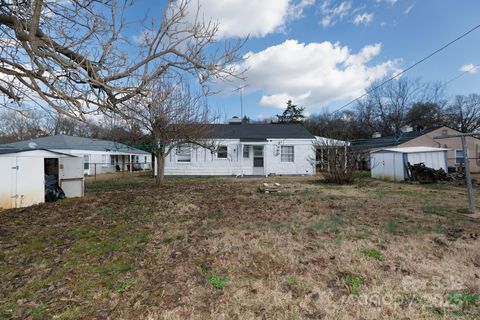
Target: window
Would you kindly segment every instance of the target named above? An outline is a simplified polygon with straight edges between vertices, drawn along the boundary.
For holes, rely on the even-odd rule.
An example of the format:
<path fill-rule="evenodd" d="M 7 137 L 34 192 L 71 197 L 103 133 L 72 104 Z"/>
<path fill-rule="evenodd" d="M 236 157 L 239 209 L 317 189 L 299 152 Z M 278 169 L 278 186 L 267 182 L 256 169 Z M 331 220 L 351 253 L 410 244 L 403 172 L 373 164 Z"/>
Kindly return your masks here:
<path fill-rule="evenodd" d="M 89 170 L 89 155 L 84 155 L 84 170 Z"/>
<path fill-rule="evenodd" d="M 117 156 L 111 155 L 110 158 L 110 163 L 111 165 L 115 165 L 115 160 Z"/>
<path fill-rule="evenodd" d="M 226 146 L 219 146 L 218 149 L 217 154 L 217 158 L 222 159 L 227 159 L 228 157 L 228 147 Z"/>
<path fill-rule="evenodd" d="M 177 147 L 176 152 L 177 158 L 177 162 L 191 162 L 191 149 L 189 145 L 181 145 Z"/>
<path fill-rule="evenodd" d="M 102 166 L 104 166 L 104 167 L 108 165 L 108 155 L 102 155 Z"/>
<path fill-rule="evenodd" d="M 447 136 L 448 134 L 448 133 L 447 129 L 443 129 L 445 130 L 442 130 L 442 136 Z"/>
<path fill-rule="evenodd" d="M 458 165 L 462 164 L 463 166 L 464 162 L 464 154 L 463 150 L 455 150 L 455 164 L 460 164 Z"/>
<path fill-rule="evenodd" d="M 243 158 L 249 158 L 250 156 L 250 146 L 246 145 L 244 145 L 243 148 Z"/>
<path fill-rule="evenodd" d="M 480 144 L 476 144 L 476 152 L 477 158 L 476 156 L 477 160 L 476 158 L 477 162 L 477 165 L 480 166 Z"/>
<path fill-rule="evenodd" d="M 281 162 L 294 162 L 294 146 L 281 146 Z"/>
<path fill-rule="evenodd" d="M 255 157 L 263 157 L 263 146 L 254 146 L 253 151 L 254 158 Z"/>

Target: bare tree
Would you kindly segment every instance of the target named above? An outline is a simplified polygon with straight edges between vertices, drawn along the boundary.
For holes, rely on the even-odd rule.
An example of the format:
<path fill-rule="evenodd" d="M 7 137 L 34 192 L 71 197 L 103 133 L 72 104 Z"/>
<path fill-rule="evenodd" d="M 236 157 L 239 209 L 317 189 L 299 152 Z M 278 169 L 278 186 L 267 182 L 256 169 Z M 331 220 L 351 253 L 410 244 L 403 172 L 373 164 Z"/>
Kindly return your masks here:
<path fill-rule="evenodd" d="M 11 110 L 3 110 L 0 114 L 0 143 L 8 143 L 35 138 L 49 134 L 48 121 L 44 113 L 33 111 L 26 111 L 21 113 Z"/>
<path fill-rule="evenodd" d="M 210 113 L 203 93 L 194 93 L 186 80 L 174 76 L 158 79 L 152 87 L 147 96 L 140 97 L 124 108 L 122 112 L 128 120 L 134 122 L 152 138 L 150 151 L 154 154 L 157 162 L 157 170 L 156 181 L 158 186 L 164 181 L 164 167 L 166 157 L 175 149 L 198 147 L 205 148 L 213 152 L 216 144 L 210 139 L 211 124 L 216 119 Z"/>
<path fill-rule="evenodd" d="M 460 131 L 465 133 L 472 132 L 476 131 L 480 129 L 480 95 L 476 94 L 471 94 L 467 96 L 460 95 L 455 97 L 454 102 L 446 109 L 446 113 L 448 121 L 448 125 Z"/>
<path fill-rule="evenodd" d="M 378 83 L 374 83 L 367 97 L 358 103 L 357 108 L 359 114 L 359 118 L 363 123 L 363 125 L 383 134 L 400 134 L 402 126 L 408 124 L 408 120 L 407 116 L 410 109 L 417 102 L 442 104 L 443 93 L 441 84 L 423 82 L 418 79 L 399 78 L 401 79 L 391 81 L 382 86 L 378 86 Z"/>
<path fill-rule="evenodd" d="M 144 93 L 153 81 L 167 72 L 193 75 L 202 85 L 213 79 L 226 79 L 230 77 L 241 77 L 235 63 L 240 59 L 238 52 L 244 41 L 221 42 L 217 46 L 215 37 L 219 25 L 209 21 L 203 21 L 197 12 L 188 12 L 196 9 L 188 0 L 167 0 L 163 11 L 158 19 L 150 16 L 140 23 L 141 33 L 136 42 L 124 35 L 139 31 L 139 24 L 126 19 L 127 13 L 137 2 L 126 0 L 103 1 L 99 0 L 0 0 L 0 90 L 3 94 L 0 103 L 7 108 L 20 109 L 27 104 L 36 104 L 42 108 L 52 108 L 60 113 L 82 121 L 86 114 L 99 111 L 120 113 L 124 104 Z"/>

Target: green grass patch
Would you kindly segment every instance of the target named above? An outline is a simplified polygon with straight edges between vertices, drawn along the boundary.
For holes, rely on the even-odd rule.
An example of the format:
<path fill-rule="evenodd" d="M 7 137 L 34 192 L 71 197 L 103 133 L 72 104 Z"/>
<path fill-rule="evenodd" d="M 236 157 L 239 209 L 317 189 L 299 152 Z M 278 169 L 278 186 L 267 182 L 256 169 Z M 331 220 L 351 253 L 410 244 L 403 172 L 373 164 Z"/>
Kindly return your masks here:
<path fill-rule="evenodd" d="M 394 219 L 390 218 L 392 219 L 389 219 L 387 223 L 386 223 L 384 227 L 387 232 L 392 233 L 396 233 L 400 227 L 398 222 Z"/>
<path fill-rule="evenodd" d="M 137 280 L 133 278 L 127 278 L 125 279 L 119 283 L 118 282 L 115 286 L 116 291 L 120 293 L 124 293 L 125 292 L 136 284 Z"/>
<path fill-rule="evenodd" d="M 421 209 L 423 213 L 436 215 L 443 216 L 447 216 L 453 213 L 453 208 L 446 206 L 434 205 L 426 204 L 422 206 Z"/>
<path fill-rule="evenodd" d="M 330 215 L 327 219 L 318 220 L 312 224 L 312 228 L 316 230 L 321 232 L 328 231 L 337 231 L 343 226 L 347 223 L 347 219 L 345 215 L 343 213 L 339 212 L 334 212 L 334 213 Z"/>
<path fill-rule="evenodd" d="M 447 295 L 447 299 L 449 303 L 459 306 L 464 310 L 477 305 L 479 300 L 479 295 L 475 293 L 463 292 L 449 292 Z"/>
<path fill-rule="evenodd" d="M 208 282 L 212 285 L 213 288 L 218 289 L 222 289 L 226 287 L 228 285 L 229 279 L 228 277 L 222 277 L 215 275 L 212 274 L 207 277 Z"/>
<path fill-rule="evenodd" d="M 291 285 L 292 286 L 296 285 L 298 282 L 298 280 L 296 276 L 294 275 L 290 276 L 288 276 L 287 279 L 287 284 Z"/>
<path fill-rule="evenodd" d="M 356 296 L 360 295 L 361 290 L 361 286 L 365 283 L 365 280 L 360 276 L 358 275 L 348 274 L 344 276 L 343 276 L 341 280 L 341 281 L 343 285 L 350 295 L 354 295 Z"/>
<path fill-rule="evenodd" d="M 166 237 L 161 240 L 161 242 L 165 244 L 169 244 L 174 242 L 178 240 L 181 240 L 185 237 L 182 235 L 175 235 L 177 236 L 172 236 Z"/>
<path fill-rule="evenodd" d="M 45 314 L 47 308 L 45 303 L 41 302 L 38 305 L 33 308 L 30 309 L 30 315 L 35 319 L 40 319 L 44 318 Z"/>
<path fill-rule="evenodd" d="M 20 248 L 21 253 L 26 254 L 32 254 L 36 252 L 40 251 L 46 248 L 47 247 L 47 243 L 39 236 L 34 236 L 33 238 L 29 240 L 22 246 Z"/>
<path fill-rule="evenodd" d="M 384 261 L 385 259 L 384 255 L 382 254 L 380 250 L 376 249 L 372 248 L 374 249 L 365 249 L 361 251 L 363 255 L 367 257 L 372 258 L 379 261 Z"/>

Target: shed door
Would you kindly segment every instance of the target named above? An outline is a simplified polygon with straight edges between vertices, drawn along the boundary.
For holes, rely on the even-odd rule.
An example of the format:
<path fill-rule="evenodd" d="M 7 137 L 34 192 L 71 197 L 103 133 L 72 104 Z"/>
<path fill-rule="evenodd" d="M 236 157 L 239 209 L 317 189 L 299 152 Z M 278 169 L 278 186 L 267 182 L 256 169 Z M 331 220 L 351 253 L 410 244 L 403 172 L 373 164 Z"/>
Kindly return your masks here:
<path fill-rule="evenodd" d="M 59 159 L 59 184 L 65 193 L 66 197 L 79 197 L 83 196 L 84 184 L 84 159 L 80 157 L 64 157 Z"/>
<path fill-rule="evenodd" d="M 16 157 L 0 157 L 0 170 L 1 174 L 0 185 L 0 209 L 9 209 L 15 206 L 15 198 L 14 200 L 15 192 L 16 166 Z"/>
<path fill-rule="evenodd" d="M 15 204 L 16 208 L 24 207 L 45 202 L 44 169 L 44 163 L 43 158 L 33 157 L 24 157 L 18 156 L 16 159 L 17 171 L 16 177 Z"/>

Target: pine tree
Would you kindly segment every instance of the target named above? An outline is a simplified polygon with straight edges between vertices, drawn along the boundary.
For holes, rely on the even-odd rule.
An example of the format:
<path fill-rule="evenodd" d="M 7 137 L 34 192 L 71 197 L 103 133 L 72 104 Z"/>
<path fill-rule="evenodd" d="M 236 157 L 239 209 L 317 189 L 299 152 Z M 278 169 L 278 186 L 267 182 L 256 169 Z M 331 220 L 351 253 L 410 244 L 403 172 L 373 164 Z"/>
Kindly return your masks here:
<path fill-rule="evenodd" d="M 278 123 L 286 124 L 287 123 L 298 123 L 302 124 L 304 120 L 305 116 L 304 117 L 303 112 L 305 108 L 293 104 L 291 100 L 287 100 L 287 107 L 281 115 L 275 115 L 278 119 Z"/>

